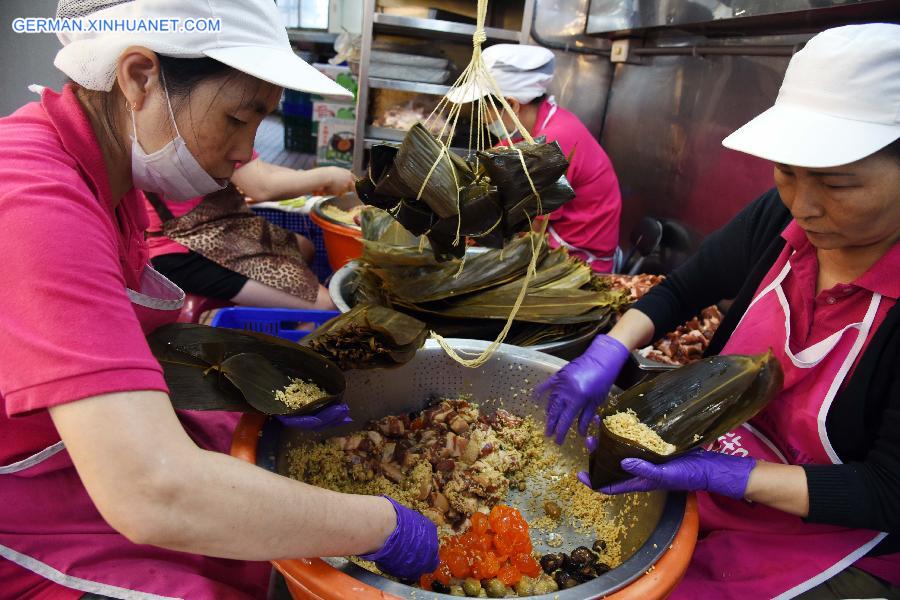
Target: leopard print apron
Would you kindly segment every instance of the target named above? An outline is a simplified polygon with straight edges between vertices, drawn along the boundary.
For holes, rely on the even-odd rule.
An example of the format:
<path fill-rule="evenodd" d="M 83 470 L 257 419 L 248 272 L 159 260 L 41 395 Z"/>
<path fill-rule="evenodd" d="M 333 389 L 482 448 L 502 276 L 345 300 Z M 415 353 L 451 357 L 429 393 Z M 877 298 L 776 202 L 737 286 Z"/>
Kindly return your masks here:
<path fill-rule="evenodd" d="M 277 226 L 254 214 L 235 185 L 231 184 L 224 189 L 205 196 L 202 202 L 184 216 L 176 218 L 156 194 L 146 192 L 145 195 L 162 221 L 162 234 L 219 265 L 266 285 L 283 291 L 309 302 L 316 302 L 319 284 L 317 277 L 304 262 L 294 233 Z"/>

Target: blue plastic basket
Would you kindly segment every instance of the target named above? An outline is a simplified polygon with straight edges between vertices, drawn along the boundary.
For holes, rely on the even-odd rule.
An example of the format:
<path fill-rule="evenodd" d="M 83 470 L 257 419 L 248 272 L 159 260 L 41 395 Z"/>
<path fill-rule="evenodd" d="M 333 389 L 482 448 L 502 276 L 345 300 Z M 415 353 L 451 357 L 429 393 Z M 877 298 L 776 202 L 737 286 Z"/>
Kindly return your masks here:
<path fill-rule="evenodd" d="M 285 90 L 283 96 L 281 106 L 282 114 L 301 117 L 312 120 L 313 99 L 311 94 L 307 93 L 290 90 Z"/>
<path fill-rule="evenodd" d="M 310 332 L 296 329 L 299 323 L 313 323 L 318 326 L 342 313 L 335 311 L 242 307 L 229 307 L 218 311 L 211 322 L 211 326 L 245 330 L 262 333 L 279 337 L 293 341 L 298 341 Z"/>
<path fill-rule="evenodd" d="M 321 283 L 325 283 L 333 272 L 328 262 L 322 229 L 317 225 L 305 214 L 283 211 L 275 209 L 263 209 L 253 208 L 254 212 L 268 221 L 285 229 L 304 236 L 313 243 L 315 250 L 314 260 L 310 267 Z"/>

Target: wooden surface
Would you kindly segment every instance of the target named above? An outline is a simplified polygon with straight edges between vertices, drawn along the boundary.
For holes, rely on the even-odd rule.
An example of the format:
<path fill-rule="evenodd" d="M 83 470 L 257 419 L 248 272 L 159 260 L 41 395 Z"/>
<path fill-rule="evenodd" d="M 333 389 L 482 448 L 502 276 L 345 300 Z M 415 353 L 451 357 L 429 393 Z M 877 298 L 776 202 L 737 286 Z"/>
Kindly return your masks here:
<path fill-rule="evenodd" d="M 273 115 L 264 119 L 258 130 L 254 146 L 255 150 L 259 153 L 262 160 L 274 164 L 295 169 L 310 169 L 315 167 L 316 155 L 284 150 L 284 130 L 280 116 Z"/>

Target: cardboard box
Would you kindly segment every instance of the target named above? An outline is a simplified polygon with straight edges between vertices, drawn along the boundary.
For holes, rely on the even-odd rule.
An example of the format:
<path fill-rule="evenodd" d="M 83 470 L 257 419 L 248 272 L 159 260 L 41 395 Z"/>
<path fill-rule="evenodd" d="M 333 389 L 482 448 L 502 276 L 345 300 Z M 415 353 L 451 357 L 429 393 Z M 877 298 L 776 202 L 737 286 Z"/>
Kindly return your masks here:
<path fill-rule="evenodd" d="M 358 77 L 352 73 L 349 66 L 338 66 L 325 63 L 315 63 L 312 66 L 330 78 L 334 80 L 340 85 L 352 92 L 355 100 L 358 90 Z"/>
<path fill-rule="evenodd" d="M 344 120 L 355 120 L 356 116 L 356 107 L 355 103 L 324 101 L 314 101 L 312 105 L 312 120 L 315 124 L 327 118 L 334 118 Z"/>
<path fill-rule="evenodd" d="M 317 149 L 317 166 L 338 166 L 348 168 L 352 166 L 353 152 L 355 141 L 355 121 L 351 120 L 332 118 L 325 118 L 318 122 Z"/>

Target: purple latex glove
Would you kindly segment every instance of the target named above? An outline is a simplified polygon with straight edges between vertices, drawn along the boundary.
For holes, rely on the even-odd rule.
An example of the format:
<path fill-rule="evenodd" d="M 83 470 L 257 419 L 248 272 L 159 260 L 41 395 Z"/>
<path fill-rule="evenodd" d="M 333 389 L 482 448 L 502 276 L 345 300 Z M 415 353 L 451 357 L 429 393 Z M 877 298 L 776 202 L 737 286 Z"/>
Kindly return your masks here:
<path fill-rule="evenodd" d="M 421 514 L 398 503 L 388 496 L 383 496 L 391 502 L 397 515 L 397 525 L 380 550 L 359 557 L 364 559 L 374 561 L 377 567 L 384 572 L 403 579 L 412 580 L 427 572 L 432 572 L 437 568 L 439 560 L 438 555 L 439 541 L 435 524 Z"/>
<path fill-rule="evenodd" d="M 604 493 L 609 495 L 632 492 L 644 492 L 656 490 L 698 491 L 703 490 L 741 500 L 745 494 L 751 472 L 756 464 L 756 459 L 749 457 L 740 457 L 698 449 L 683 456 L 659 465 L 635 458 L 626 458 L 621 461 L 622 469 L 636 477 L 598 489 Z M 579 479 L 590 486 L 589 478 L 586 473 L 579 473 Z"/>
<path fill-rule="evenodd" d="M 580 356 L 569 363 L 536 388 L 536 393 L 540 397 L 548 393 L 546 436 L 554 435 L 557 443 L 562 445 L 569 428 L 575 419 L 579 418 L 578 431 L 582 436 L 586 435 L 589 423 L 599 407 L 606 399 L 613 384 L 629 355 L 628 349 L 614 338 L 602 334 L 597 336 L 587 350 Z"/>
<path fill-rule="evenodd" d="M 353 421 L 349 416 L 349 408 L 347 404 L 343 403 L 337 403 L 328 406 L 314 414 L 299 416 L 294 416 L 276 415 L 277 419 L 287 426 L 307 430 L 321 430 L 336 427 Z"/>

